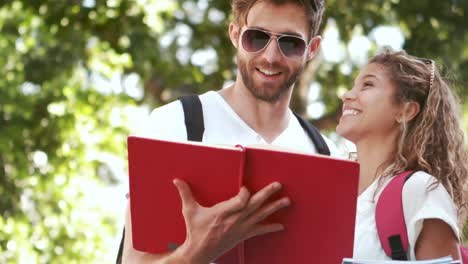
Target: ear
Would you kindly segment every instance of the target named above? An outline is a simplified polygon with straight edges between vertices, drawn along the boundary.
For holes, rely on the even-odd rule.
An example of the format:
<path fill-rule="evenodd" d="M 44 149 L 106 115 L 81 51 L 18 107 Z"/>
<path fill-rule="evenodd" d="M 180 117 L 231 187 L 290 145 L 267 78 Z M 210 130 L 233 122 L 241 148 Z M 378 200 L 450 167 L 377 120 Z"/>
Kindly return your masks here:
<path fill-rule="evenodd" d="M 316 54 L 319 50 L 320 45 L 321 41 L 321 36 L 318 35 L 313 38 L 312 39 L 308 48 L 307 52 L 307 56 L 306 60 L 308 61 L 312 59 Z"/>
<path fill-rule="evenodd" d="M 229 25 L 229 35 L 231 42 L 235 48 L 238 48 L 240 34 L 240 30 L 239 26 L 238 26 L 232 22 Z"/>
<path fill-rule="evenodd" d="M 413 101 L 409 102 L 405 102 L 401 111 L 397 116 L 395 120 L 399 123 L 401 123 L 403 119 L 406 122 L 408 122 L 412 120 L 420 111 L 420 107 L 418 103 Z"/>

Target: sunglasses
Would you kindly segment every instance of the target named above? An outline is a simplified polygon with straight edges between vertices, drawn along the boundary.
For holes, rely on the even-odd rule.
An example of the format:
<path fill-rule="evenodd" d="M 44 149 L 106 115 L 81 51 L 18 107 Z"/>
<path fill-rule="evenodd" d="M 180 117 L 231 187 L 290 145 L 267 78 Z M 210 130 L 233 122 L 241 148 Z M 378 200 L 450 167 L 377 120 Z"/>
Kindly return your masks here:
<path fill-rule="evenodd" d="M 281 52 L 285 57 L 289 58 L 298 59 L 303 57 L 309 45 L 306 42 L 303 38 L 296 36 L 284 34 L 280 34 L 258 29 L 248 28 L 242 32 L 241 39 L 241 43 L 243 48 L 248 52 L 253 53 L 257 53 L 265 49 L 270 43 L 272 38 L 275 38 L 278 46 Z"/>
<path fill-rule="evenodd" d="M 434 62 L 433 61 L 429 59 L 425 58 L 416 58 L 425 64 L 430 65 Z"/>

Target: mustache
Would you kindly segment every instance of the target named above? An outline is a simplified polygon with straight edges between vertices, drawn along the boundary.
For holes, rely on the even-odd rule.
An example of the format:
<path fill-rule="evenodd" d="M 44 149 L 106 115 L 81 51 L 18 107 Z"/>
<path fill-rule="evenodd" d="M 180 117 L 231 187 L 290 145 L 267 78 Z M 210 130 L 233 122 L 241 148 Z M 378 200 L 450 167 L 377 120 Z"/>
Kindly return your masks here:
<path fill-rule="evenodd" d="M 283 72 L 285 71 L 285 67 L 280 64 L 276 62 L 271 63 L 263 61 L 264 62 L 258 62 L 253 64 L 253 66 L 257 68 L 261 68 L 265 69 L 278 71 Z"/>

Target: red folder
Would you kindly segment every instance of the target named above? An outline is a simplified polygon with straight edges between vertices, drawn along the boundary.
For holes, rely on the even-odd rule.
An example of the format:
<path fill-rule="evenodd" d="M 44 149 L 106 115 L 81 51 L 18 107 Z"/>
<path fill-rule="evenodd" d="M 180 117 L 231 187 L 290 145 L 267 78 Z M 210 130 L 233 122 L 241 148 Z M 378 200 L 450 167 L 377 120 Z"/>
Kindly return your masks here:
<path fill-rule="evenodd" d="M 181 202 L 176 188 L 172 183 L 173 178 L 179 178 L 188 182 L 197 201 L 204 206 L 210 206 L 233 197 L 238 193 L 240 186 L 245 185 L 252 194 L 274 181 L 280 182 L 284 188 L 272 199 L 287 196 L 291 199 L 291 205 L 270 216 L 266 221 L 283 224 L 286 230 L 249 239 L 224 255 L 216 261 L 223 264 L 252 263 L 340 263 L 344 257 L 352 257 L 359 168 L 358 163 L 319 155 L 310 155 L 248 146 L 240 147 L 207 145 L 196 142 L 176 142 L 159 140 L 130 136 L 128 140 L 128 150 L 130 199 L 133 241 L 134 249 L 152 253 L 164 253 L 185 241 L 185 225 L 181 210 Z"/>

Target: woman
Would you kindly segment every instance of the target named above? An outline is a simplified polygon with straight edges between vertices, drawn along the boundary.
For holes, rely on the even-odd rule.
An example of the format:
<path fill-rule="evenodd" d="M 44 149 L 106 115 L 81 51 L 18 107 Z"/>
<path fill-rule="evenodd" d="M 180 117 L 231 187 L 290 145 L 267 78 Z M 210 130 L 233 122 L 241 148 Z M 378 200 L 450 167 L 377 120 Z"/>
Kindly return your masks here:
<path fill-rule="evenodd" d="M 468 161 L 467 154 L 464 150 L 464 136 L 460 125 L 458 104 L 448 85 L 441 77 L 433 61 L 410 56 L 403 51 L 399 52 L 386 51 L 371 59 L 369 63 L 361 72 L 355 81 L 353 89 L 343 95 L 343 113 L 337 128 L 337 133 L 356 144 L 358 161 L 361 165 L 355 239 L 354 258 L 385 260 L 389 259 L 381 247 L 375 224 L 375 205 L 380 193 L 392 177 L 403 171 L 412 170 L 417 171 L 406 182 L 403 188 L 403 208 L 408 234 L 410 260 L 435 258 L 450 255 L 455 259 L 459 259 L 458 245 L 459 230 L 458 226 L 464 223 L 462 215 L 466 208 L 466 190 L 468 175 Z"/>

